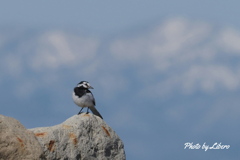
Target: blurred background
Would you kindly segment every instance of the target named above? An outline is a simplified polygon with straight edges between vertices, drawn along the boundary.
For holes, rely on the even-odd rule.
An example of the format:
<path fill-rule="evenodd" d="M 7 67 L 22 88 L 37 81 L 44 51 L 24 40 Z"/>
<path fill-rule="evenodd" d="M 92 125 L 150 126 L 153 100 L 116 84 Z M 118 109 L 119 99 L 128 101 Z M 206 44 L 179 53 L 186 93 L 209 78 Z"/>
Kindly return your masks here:
<path fill-rule="evenodd" d="M 96 99 L 97 107 L 107 124 L 113 128 L 124 142 L 127 159 L 132 160 L 161 159 L 168 160 L 191 159 L 198 160 L 202 159 L 237 160 L 240 156 L 239 124 L 240 102 L 240 9 L 239 11 L 240 1 L 234 0 L 225 1 L 193 0 L 151 0 L 91 1 L 74 0 L 70 1 L 48 1 L 44 0 L 38 1 L 25 0 L 25 1 L 10 0 L 1 2 L 0 9 L 0 86 L 1 114 L 12 117 L 18 120 L 27 128 L 56 125 L 79 112 L 80 108 L 75 105 L 72 100 L 72 91 L 76 84 L 83 80 L 87 80 L 94 88 L 93 93 Z M 185 142 L 191 142 L 201 145 L 205 142 L 211 146 L 216 142 L 232 146 L 227 150 L 194 150 L 184 149 Z"/>

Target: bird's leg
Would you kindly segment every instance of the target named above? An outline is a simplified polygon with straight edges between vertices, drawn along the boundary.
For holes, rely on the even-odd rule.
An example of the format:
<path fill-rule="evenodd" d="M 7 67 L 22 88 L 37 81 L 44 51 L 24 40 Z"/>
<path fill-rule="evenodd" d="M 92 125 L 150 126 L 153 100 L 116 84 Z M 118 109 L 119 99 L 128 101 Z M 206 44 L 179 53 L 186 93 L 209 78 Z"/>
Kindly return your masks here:
<path fill-rule="evenodd" d="M 78 115 L 82 113 L 81 112 L 83 109 L 83 107 L 82 107 L 78 114 Z"/>
<path fill-rule="evenodd" d="M 86 114 L 90 113 L 89 112 L 89 108 L 87 108 L 87 110 Z"/>

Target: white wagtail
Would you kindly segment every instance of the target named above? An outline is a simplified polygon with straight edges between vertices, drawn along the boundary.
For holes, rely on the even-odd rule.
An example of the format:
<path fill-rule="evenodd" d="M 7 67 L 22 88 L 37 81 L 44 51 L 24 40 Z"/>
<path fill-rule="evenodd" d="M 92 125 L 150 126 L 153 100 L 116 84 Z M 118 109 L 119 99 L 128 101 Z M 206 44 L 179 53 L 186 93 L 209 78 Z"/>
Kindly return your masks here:
<path fill-rule="evenodd" d="M 89 89 L 93 89 L 93 87 L 86 81 L 81 81 L 81 82 L 77 84 L 77 85 L 74 89 L 72 96 L 74 103 L 80 107 L 82 107 L 78 114 L 81 114 L 82 109 L 85 107 L 87 107 L 87 114 L 89 113 L 88 110 L 90 109 L 94 115 L 96 115 L 103 119 L 101 115 L 97 110 L 95 107 L 95 100 L 93 95 Z"/>

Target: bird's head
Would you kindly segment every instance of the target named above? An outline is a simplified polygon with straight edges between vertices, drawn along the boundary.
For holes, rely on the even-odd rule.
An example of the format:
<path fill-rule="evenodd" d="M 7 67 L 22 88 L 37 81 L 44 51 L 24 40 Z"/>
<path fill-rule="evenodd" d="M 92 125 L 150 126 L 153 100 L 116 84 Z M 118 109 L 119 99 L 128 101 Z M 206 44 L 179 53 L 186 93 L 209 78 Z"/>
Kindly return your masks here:
<path fill-rule="evenodd" d="M 82 81 L 78 83 L 77 87 L 82 87 L 88 89 L 95 89 L 89 84 L 90 83 L 86 81 Z"/>

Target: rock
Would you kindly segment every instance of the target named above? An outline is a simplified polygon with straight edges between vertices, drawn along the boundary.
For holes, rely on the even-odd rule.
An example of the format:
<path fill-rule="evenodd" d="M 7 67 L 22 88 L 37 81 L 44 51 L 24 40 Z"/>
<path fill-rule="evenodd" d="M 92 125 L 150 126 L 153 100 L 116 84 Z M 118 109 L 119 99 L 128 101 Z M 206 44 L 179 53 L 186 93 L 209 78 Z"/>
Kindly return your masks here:
<path fill-rule="evenodd" d="M 90 114 L 82 114 L 80 115 L 76 115 L 68 119 L 61 124 L 55 126 L 49 127 L 45 127 L 30 129 L 28 130 L 21 124 L 16 120 L 12 118 L 0 115 L 0 160 L 40 160 L 88 160 L 126 160 L 123 143 L 115 132 L 100 118 L 94 115 Z"/>
<path fill-rule="evenodd" d="M 126 160 L 123 143 L 115 132 L 100 118 L 91 114 L 86 114 L 84 113 L 79 115 L 75 115 L 71 117 L 64 122 L 58 125 L 50 127 L 45 127 L 30 129 L 34 133 L 42 147 L 44 152 L 44 156 L 49 160 L 55 160 L 59 159 L 64 160 L 66 159 L 71 160 L 117 160 Z"/>
<path fill-rule="evenodd" d="M 12 118 L 1 115 L 0 116 L 0 160 L 35 160 L 44 159 L 43 155 L 43 150 L 41 146 L 35 136 L 31 131 L 26 130 L 26 128 L 18 121 Z"/>

